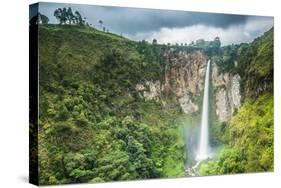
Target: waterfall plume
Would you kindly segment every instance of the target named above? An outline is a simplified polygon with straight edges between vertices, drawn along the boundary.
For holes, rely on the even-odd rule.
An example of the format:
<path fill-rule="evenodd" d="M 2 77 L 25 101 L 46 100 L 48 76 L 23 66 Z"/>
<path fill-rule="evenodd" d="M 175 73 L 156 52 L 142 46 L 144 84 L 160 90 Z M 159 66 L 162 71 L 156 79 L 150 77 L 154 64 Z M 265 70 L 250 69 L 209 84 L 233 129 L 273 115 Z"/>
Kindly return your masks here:
<path fill-rule="evenodd" d="M 196 160 L 199 161 L 204 160 L 208 158 L 210 154 L 209 153 L 209 84 L 210 66 L 210 60 L 208 60 L 206 74 L 205 74 L 204 93 L 203 99 L 202 114 L 201 122 L 200 137 L 199 145 L 196 156 Z"/>

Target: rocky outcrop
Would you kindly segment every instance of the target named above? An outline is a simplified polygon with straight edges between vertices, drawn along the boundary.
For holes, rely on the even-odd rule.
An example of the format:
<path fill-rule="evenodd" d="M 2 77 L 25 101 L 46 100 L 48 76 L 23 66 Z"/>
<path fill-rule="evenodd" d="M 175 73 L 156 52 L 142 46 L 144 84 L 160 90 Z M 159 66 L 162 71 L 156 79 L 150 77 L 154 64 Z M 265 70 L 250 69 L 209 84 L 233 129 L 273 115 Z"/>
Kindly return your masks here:
<path fill-rule="evenodd" d="M 136 86 L 136 90 L 140 92 L 142 92 L 143 96 L 145 99 L 146 100 L 154 100 L 159 101 L 161 94 L 162 90 L 160 81 L 154 81 L 156 82 L 151 81 L 147 81 L 143 84 L 137 84 Z"/>
<path fill-rule="evenodd" d="M 237 74 L 234 75 L 230 73 L 220 73 L 219 74 L 217 65 L 214 62 L 212 65 L 212 82 L 214 90 L 215 97 L 216 103 L 216 112 L 218 119 L 220 122 L 224 122 L 230 120 L 234 111 L 240 107 L 241 103 L 240 85 L 239 80 L 240 82 L 240 76 Z"/>
<path fill-rule="evenodd" d="M 165 54 L 169 59 L 169 63 L 166 68 L 165 81 L 164 86 L 164 90 L 169 91 L 175 94 L 182 109 L 184 113 L 189 114 L 196 112 L 198 112 L 199 108 L 198 99 L 204 87 L 204 79 L 206 70 L 207 60 L 204 56 L 200 51 L 196 51 L 191 53 L 181 52 L 176 56 L 169 54 Z"/>
<path fill-rule="evenodd" d="M 172 49 L 164 53 L 165 58 L 167 59 L 167 63 L 165 69 L 165 73 L 163 83 L 159 81 L 147 81 L 143 84 L 137 84 L 136 90 L 141 92 L 145 100 L 155 100 L 159 101 L 162 92 L 169 92 L 173 94 L 180 105 L 184 113 L 189 114 L 199 111 L 199 107 L 198 100 L 203 90 L 204 86 L 204 79 L 206 70 L 207 60 L 201 52 L 197 51 L 189 53 L 185 52 L 174 53 Z"/>
<path fill-rule="evenodd" d="M 180 98 L 179 99 L 179 103 L 184 113 L 189 114 L 195 112 L 197 112 L 199 109 L 198 104 L 197 104 L 191 99 L 189 94 L 185 94 Z"/>
<path fill-rule="evenodd" d="M 232 101 L 234 105 L 235 108 L 239 108 L 241 104 L 241 100 L 240 85 L 240 76 L 237 74 L 232 77 L 231 86 L 231 91 Z"/>

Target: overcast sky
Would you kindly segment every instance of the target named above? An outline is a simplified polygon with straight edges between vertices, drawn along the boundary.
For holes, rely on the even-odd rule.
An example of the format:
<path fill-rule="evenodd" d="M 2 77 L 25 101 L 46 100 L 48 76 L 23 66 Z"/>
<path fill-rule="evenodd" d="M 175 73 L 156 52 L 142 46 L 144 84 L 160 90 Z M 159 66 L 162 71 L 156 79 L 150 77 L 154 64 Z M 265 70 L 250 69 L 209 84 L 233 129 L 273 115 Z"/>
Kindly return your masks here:
<path fill-rule="evenodd" d="M 72 4 L 50 3 L 40 3 L 39 8 L 39 12 L 49 17 L 51 23 L 59 23 L 53 15 L 56 8 L 71 7 L 74 13 L 77 9 L 83 17 L 86 17 L 88 22 L 98 28 L 99 28 L 99 20 L 103 21 L 104 25 L 111 32 L 122 35 L 134 40 L 146 40 L 151 41 L 155 37 L 159 43 L 189 43 L 198 39 L 212 40 L 218 35 L 221 39 L 222 45 L 226 45 L 234 43 L 249 42 L 258 36 L 262 35 L 266 31 L 270 29 L 273 25 L 273 17 L 236 15 L 194 12 L 180 11 L 158 10 L 152 9 L 126 8 L 103 6 L 84 5 Z"/>

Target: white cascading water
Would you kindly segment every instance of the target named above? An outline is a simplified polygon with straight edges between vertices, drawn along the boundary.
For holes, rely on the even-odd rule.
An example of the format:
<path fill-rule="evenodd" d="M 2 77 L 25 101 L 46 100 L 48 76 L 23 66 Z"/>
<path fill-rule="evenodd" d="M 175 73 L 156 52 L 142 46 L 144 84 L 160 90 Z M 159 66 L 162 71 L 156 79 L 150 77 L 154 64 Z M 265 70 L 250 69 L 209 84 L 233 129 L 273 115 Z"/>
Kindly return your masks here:
<path fill-rule="evenodd" d="M 197 151 L 196 159 L 197 161 L 201 161 L 207 159 L 209 156 L 209 129 L 208 131 L 209 123 L 209 81 L 210 64 L 210 60 L 208 60 L 206 73 L 205 78 L 204 92 L 203 101 L 201 124 L 200 136 L 200 140 L 199 147 Z"/>

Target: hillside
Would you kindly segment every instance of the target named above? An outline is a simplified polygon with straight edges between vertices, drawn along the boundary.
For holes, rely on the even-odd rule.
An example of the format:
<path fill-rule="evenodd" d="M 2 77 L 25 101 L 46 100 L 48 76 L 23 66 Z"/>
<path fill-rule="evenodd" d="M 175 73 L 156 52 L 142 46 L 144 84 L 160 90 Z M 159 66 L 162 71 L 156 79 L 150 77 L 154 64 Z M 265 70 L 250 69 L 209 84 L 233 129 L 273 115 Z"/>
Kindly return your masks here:
<path fill-rule="evenodd" d="M 233 46 L 201 48 L 199 47 L 153 44 L 143 41 L 138 42 L 110 33 L 102 32 L 90 27 L 65 25 L 49 25 L 39 25 L 39 95 L 40 99 L 39 144 L 39 168 L 41 185 L 87 182 L 96 182 L 186 176 L 185 168 L 192 156 L 194 141 L 186 139 L 186 135 L 191 136 L 196 133 L 200 119 L 205 70 L 208 59 L 212 59 L 212 107 L 211 111 L 213 120 L 211 127 L 212 142 L 213 146 L 222 148 L 214 159 L 201 165 L 199 171 L 203 175 L 226 173 L 266 171 L 273 169 L 273 44 L 273 29 L 251 43 Z M 235 158 L 235 164 L 228 156 L 232 153 L 244 157 L 241 163 L 240 158 Z M 231 109 L 225 113 L 225 108 Z M 256 138 L 262 132 L 262 137 Z M 266 146 L 261 147 L 257 142 Z"/>
<path fill-rule="evenodd" d="M 136 84 L 145 79 L 152 79 L 160 74 L 153 70 L 159 70 L 159 66 L 153 58 L 139 53 L 137 44 L 124 38 L 91 29 L 80 27 L 46 25 L 39 28 L 40 52 L 40 140 L 39 148 L 41 184 L 84 182 L 93 182 L 150 178 L 183 175 L 184 151 L 184 142 L 180 139 L 182 132 L 177 126 L 176 117 L 180 115 L 180 111 L 176 106 L 172 108 L 162 109 L 161 104 L 155 101 L 146 102 L 135 89 Z"/>

